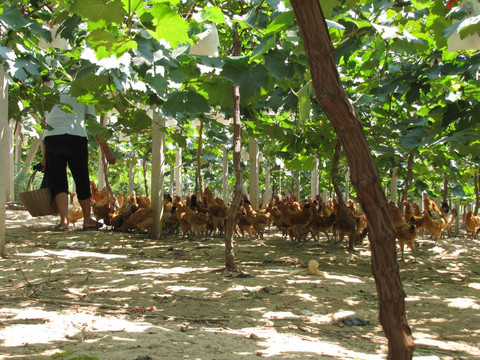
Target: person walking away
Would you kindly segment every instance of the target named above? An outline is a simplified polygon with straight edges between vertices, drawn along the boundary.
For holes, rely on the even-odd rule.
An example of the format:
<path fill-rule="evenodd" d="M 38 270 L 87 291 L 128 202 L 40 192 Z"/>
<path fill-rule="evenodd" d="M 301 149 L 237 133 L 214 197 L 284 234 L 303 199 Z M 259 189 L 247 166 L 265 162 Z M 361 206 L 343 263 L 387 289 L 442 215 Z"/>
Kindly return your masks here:
<path fill-rule="evenodd" d="M 68 188 L 67 165 L 75 182 L 77 198 L 82 209 L 84 230 L 97 230 L 104 225 L 93 219 L 91 212 L 91 194 L 88 164 L 88 141 L 85 124 L 86 116 L 95 116 L 94 108 L 78 102 L 73 96 L 64 93 L 60 95 L 60 104 L 55 105 L 45 119 L 46 127 L 44 134 L 44 158 L 43 162 L 48 176 L 48 182 L 60 216 L 60 222 L 55 226 L 55 230 L 60 231 L 68 230 L 69 226 L 68 217 Z M 104 152 L 109 163 L 115 165 L 116 159 L 106 143 L 98 142 Z"/>

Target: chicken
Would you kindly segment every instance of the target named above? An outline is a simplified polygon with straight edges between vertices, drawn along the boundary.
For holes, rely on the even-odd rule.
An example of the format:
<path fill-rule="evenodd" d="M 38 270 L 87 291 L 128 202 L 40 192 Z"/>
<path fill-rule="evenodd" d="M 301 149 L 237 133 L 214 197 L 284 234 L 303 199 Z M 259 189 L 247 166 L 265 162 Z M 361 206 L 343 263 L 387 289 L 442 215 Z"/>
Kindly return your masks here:
<path fill-rule="evenodd" d="M 263 235 L 265 231 L 265 229 L 269 226 L 271 214 L 268 212 L 255 211 L 246 197 L 244 197 L 244 201 L 243 206 L 245 210 L 247 218 L 251 225 L 252 225 L 255 232 L 259 237 L 263 239 Z"/>
<path fill-rule="evenodd" d="M 132 191 L 130 195 L 126 198 L 124 200 L 122 205 L 119 209 L 117 213 L 111 220 L 111 224 L 113 227 L 118 229 L 122 226 L 123 222 L 127 220 L 130 216 L 138 210 L 137 197 L 136 199 L 135 191 Z"/>
<path fill-rule="evenodd" d="M 83 218 L 83 212 L 81 207 L 76 196 L 76 193 L 69 193 L 70 201 L 69 199 L 68 212 L 68 221 L 74 225 L 79 220 Z"/>
<path fill-rule="evenodd" d="M 402 203 L 404 207 L 404 216 L 403 214 L 404 220 L 408 223 L 410 223 L 411 220 L 414 215 L 411 204 L 406 200 L 405 199 Z"/>
<path fill-rule="evenodd" d="M 424 203 L 424 209 L 428 210 L 433 218 L 436 218 L 441 217 L 441 212 L 436 203 L 434 202 L 436 201 L 431 200 L 426 197 L 423 199 Z"/>
<path fill-rule="evenodd" d="M 286 240 L 288 235 L 288 230 L 289 226 L 282 220 L 281 216 L 281 212 L 278 207 L 280 200 L 278 195 L 273 195 L 273 200 L 274 198 L 275 202 L 274 204 L 271 200 L 266 210 L 268 212 L 272 215 L 271 216 L 270 218 L 273 224 L 273 225 L 277 227 L 279 231 L 281 231 L 283 240 Z"/>
<path fill-rule="evenodd" d="M 480 224 L 480 218 L 479 216 L 475 216 L 471 210 L 469 210 L 465 215 L 464 223 L 465 223 L 467 234 L 467 236 L 471 234 L 472 238 L 476 238 L 476 230 L 477 228 Z"/>
<path fill-rule="evenodd" d="M 455 220 L 457 213 L 456 209 L 450 209 L 450 207 L 447 202 L 443 202 L 440 208 L 440 212 L 441 212 L 443 218 L 445 219 L 446 223 L 445 231 L 446 231 L 449 238 L 452 234 L 451 233 L 451 227 L 453 224 Z"/>
<path fill-rule="evenodd" d="M 278 206 L 279 206 L 282 221 L 288 226 L 288 233 L 291 239 L 296 241 L 300 241 L 304 239 L 308 233 L 310 229 L 311 221 L 313 216 L 312 207 L 309 203 L 304 204 L 303 208 L 300 207 L 300 204 L 293 200 L 291 203 L 285 202 L 280 202 Z"/>
<path fill-rule="evenodd" d="M 397 240 L 401 248 L 401 260 L 404 261 L 404 248 L 406 244 L 411 250 L 416 262 L 415 247 L 416 230 L 415 225 L 407 223 L 404 218 L 402 214 L 400 209 L 391 201 L 389 204 L 390 213 L 396 234 Z"/>
<path fill-rule="evenodd" d="M 235 231 L 238 237 L 239 236 L 241 235 L 244 239 L 246 233 L 250 236 L 254 234 L 255 230 L 252 223 L 251 222 L 251 218 L 247 215 L 246 211 L 243 206 L 240 206 L 237 212 L 235 219 Z"/>
<path fill-rule="evenodd" d="M 223 233 L 228 212 L 229 206 L 224 203 L 219 197 L 215 198 L 212 192 L 209 187 L 206 187 L 204 191 L 205 200 L 204 201 L 206 205 L 208 215 L 211 219 L 212 223 L 213 231 L 217 231 L 221 234 Z"/>
<path fill-rule="evenodd" d="M 324 233 L 327 237 L 327 241 L 330 241 L 328 234 L 329 230 L 330 232 L 335 222 L 335 213 L 331 213 L 328 209 L 326 204 L 320 199 L 320 201 L 318 200 L 319 205 L 312 204 L 313 208 L 312 214 L 311 229 L 312 237 L 316 240 L 320 233 Z"/>
<path fill-rule="evenodd" d="M 338 233 L 339 239 L 336 243 L 342 242 L 344 236 L 349 236 L 349 250 L 354 251 L 354 245 L 360 242 L 366 234 L 366 227 L 360 235 L 357 230 L 358 226 L 357 221 L 360 218 L 355 218 L 352 211 L 350 210 L 342 200 L 341 204 L 337 203 L 333 198 L 332 204 L 333 202 L 335 216 L 334 233 Z"/>
<path fill-rule="evenodd" d="M 112 211 L 112 205 L 111 201 L 110 194 L 107 188 L 100 190 L 97 187 L 92 181 L 90 181 L 91 187 L 92 206 L 92 210 L 93 214 L 97 221 L 103 220 L 106 225 L 111 225 L 111 220 L 109 215 Z"/>
<path fill-rule="evenodd" d="M 419 207 L 416 203 L 412 203 L 412 206 L 414 210 L 413 213 L 413 218 L 412 216 L 408 222 L 407 220 L 408 223 L 413 224 L 416 226 L 417 232 L 421 230 L 425 229 L 424 224 L 424 218 L 421 211 Z"/>
<path fill-rule="evenodd" d="M 190 226 L 191 230 L 193 230 L 196 235 L 202 234 L 207 236 L 207 230 L 208 218 L 205 212 L 197 210 L 199 208 L 199 204 L 196 201 L 196 196 L 192 195 L 189 202 L 191 206 L 194 206 L 196 209 L 191 208 L 188 204 L 183 206 L 185 214 L 183 218 Z"/>
<path fill-rule="evenodd" d="M 148 206 L 139 208 L 133 213 L 125 220 L 124 220 L 119 228 L 122 229 L 137 229 L 143 232 L 149 229 L 153 221 L 154 211 L 151 206 Z"/>
<path fill-rule="evenodd" d="M 438 240 L 445 229 L 446 223 L 445 219 L 443 217 L 437 218 L 433 218 L 430 213 L 427 209 L 424 209 L 422 218 L 414 217 L 413 223 L 417 226 L 417 222 L 421 225 L 427 230 L 431 232 L 435 239 L 435 246 Z"/>

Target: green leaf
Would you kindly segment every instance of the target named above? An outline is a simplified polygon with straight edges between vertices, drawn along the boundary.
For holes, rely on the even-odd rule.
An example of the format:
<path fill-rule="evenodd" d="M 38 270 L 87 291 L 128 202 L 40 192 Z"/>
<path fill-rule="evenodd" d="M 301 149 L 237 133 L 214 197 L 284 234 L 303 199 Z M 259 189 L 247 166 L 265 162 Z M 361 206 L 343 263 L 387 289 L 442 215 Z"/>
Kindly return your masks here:
<path fill-rule="evenodd" d="M 124 20 L 126 13 L 121 0 L 106 1 L 102 0 L 78 0 L 73 2 L 70 11 L 77 14 L 82 17 L 94 21 L 98 21 L 103 20 L 107 23 L 121 24 Z"/>
<path fill-rule="evenodd" d="M 240 86 L 244 95 L 247 99 L 256 94 L 260 93 L 261 89 L 266 89 L 268 86 L 268 73 L 265 68 L 265 67 L 259 64 L 251 66 L 246 57 L 227 58 L 220 75 L 232 80 L 235 86 Z"/>
<path fill-rule="evenodd" d="M 423 128 L 417 127 L 407 132 L 403 135 L 399 137 L 400 144 L 407 149 L 414 149 L 426 144 L 426 143 L 432 139 L 429 137 L 427 132 Z"/>
<path fill-rule="evenodd" d="M 265 60 L 265 67 L 272 73 L 274 77 L 281 81 L 287 78 L 292 77 L 294 73 L 293 64 L 288 61 L 288 56 L 285 52 L 281 51 L 274 51 L 264 56 Z"/>
<path fill-rule="evenodd" d="M 265 35 L 268 35 L 276 33 L 290 28 L 294 25 L 295 21 L 295 15 L 293 11 L 290 11 L 282 13 L 273 20 L 266 29 L 265 31 Z"/>
<path fill-rule="evenodd" d="M 260 55 L 265 53 L 274 48 L 275 48 L 276 42 L 276 38 L 275 34 L 270 35 L 272 36 L 266 36 L 261 39 L 259 44 L 257 45 L 252 53 L 252 58 L 254 58 Z"/>
<path fill-rule="evenodd" d="M 225 23 L 225 17 L 223 13 L 221 8 L 216 6 L 209 6 L 202 9 L 201 17 L 203 21 L 209 21 L 217 24 L 221 24 Z"/>
<path fill-rule="evenodd" d="M 172 93 L 162 107 L 163 111 L 175 117 L 178 113 L 187 114 L 190 118 L 194 118 L 198 115 L 208 112 L 210 108 L 209 104 L 205 98 L 199 94 L 189 91 L 185 92 L 176 92 Z"/>
<path fill-rule="evenodd" d="M 177 48 L 178 44 L 192 43 L 192 42 L 188 35 L 188 23 L 182 18 L 172 9 L 167 5 L 159 3 L 155 3 L 152 7 L 151 14 L 153 18 L 153 23 L 155 26 L 155 32 L 150 32 L 155 39 L 159 40 L 163 39 L 169 43 L 173 48 Z"/>
<path fill-rule="evenodd" d="M 20 29 L 30 23 L 27 17 L 20 13 L 18 7 L 17 2 L 14 2 L 14 4 L 3 11 L 0 15 L 0 22 L 4 23 L 5 27 L 8 29 L 16 31 L 16 30 Z M 4 36 L 4 34 L 1 35 Z"/>

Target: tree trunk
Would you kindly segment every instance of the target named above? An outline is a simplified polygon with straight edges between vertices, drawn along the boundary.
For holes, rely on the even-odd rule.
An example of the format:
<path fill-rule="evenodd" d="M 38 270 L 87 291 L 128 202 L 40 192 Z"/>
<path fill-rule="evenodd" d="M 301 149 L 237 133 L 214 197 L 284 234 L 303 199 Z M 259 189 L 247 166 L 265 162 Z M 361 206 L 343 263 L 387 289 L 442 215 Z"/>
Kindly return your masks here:
<path fill-rule="evenodd" d="M 144 183 L 145 197 L 149 197 L 148 183 L 147 180 L 147 155 L 145 154 L 143 158 L 143 171 Z"/>
<path fill-rule="evenodd" d="M 8 80 L 2 63 L 0 63 L 0 160 L 2 164 L 6 164 L 8 155 L 7 150 L 6 141 L 8 122 Z M 6 243 L 5 237 L 6 235 L 6 189 L 7 184 L 6 173 L 2 171 L 0 174 L 0 257 L 5 259 L 6 255 L 5 247 Z"/>
<path fill-rule="evenodd" d="M 478 174 L 478 170 L 475 170 L 474 179 L 474 183 L 475 201 L 474 210 L 473 212 L 474 216 L 477 216 L 478 212 L 479 204 L 479 190 L 478 179 L 479 175 Z"/>
<path fill-rule="evenodd" d="M 259 206 L 259 152 L 258 141 L 254 137 L 250 137 L 249 140 L 249 176 L 249 199 L 252 206 L 256 210 Z"/>
<path fill-rule="evenodd" d="M 447 203 L 448 197 L 448 178 L 449 177 L 445 176 L 444 181 L 443 196 L 442 201 L 443 203 Z"/>
<path fill-rule="evenodd" d="M 235 174 L 235 185 L 233 193 L 233 199 L 230 205 L 225 226 L 225 252 L 226 270 L 238 270 L 235 263 L 234 244 L 234 232 L 237 212 L 240 206 L 241 198 L 243 191 L 243 176 L 241 166 L 241 130 L 240 107 L 240 90 L 239 86 L 233 86 L 233 159 Z M 234 30 L 234 55 L 240 55 L 241 51 L 241 42 L 239 37 L 237 27 Z"/>
<path fill-rule="evenodd" d="M 396 254 L 395 232 L 390 216 L 387 200 L 381 186 L 376 168 L 358 116 L 350 102 L 341 84 L 335 61 L 334 52 L 323 13 L 318 0 L 291 0 L 303 40 L 317 100 L 330 121 L 343 146 L 350 169 L 352 185 L 356 188 L 360 204 L 367 217 L 372 258 L 372 271 L 375 279 L 379 301 L 379 319 L 388 341 L 388 359 L 411 359 L 413 355 L 414 343 L 405 313 L 405 295 L 400 278 Z"/>
<path fill-rule="evenodd" d="M 202 185 L 201 168 L 201 158 L 202 144 L 202 140 L 203 130 L 204 124 L 202 120 L 200 120 L 199 134 L 197 152 L 197 185 L 198 193 L 200 196 L 200 200 L 203 193 Z"/>
<path fill-rule="evenodd" d="M 409 190 L 410 189 L 412 180 L 413 168 L 414 152 L 415 151 L 411 150 L 408 157 L 407 170 L 407 174 L 404 187 L 402 193 L 402 198 L 400 203 L 399 206 L 400 209 L 403 209 L 403 201 L 407 200 L 408 189 Z"/>
<path fill-rule="evenodd" d="M 228 150 L 227 146 L 223 146 L 223 164 L 222 169 L 223 167 L 222 176 L 222 197 L 223 199 L 227 199 L 228 195 Z"/>

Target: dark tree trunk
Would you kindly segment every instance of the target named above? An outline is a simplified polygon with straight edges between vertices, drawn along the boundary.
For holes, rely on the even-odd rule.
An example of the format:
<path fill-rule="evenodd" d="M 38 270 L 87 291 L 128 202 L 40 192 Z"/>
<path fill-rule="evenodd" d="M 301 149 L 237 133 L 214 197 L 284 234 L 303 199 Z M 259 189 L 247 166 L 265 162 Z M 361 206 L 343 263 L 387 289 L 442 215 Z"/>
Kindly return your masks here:
<path fill-rule="evenodd" d="M 198 140 L 197 155 L 197 177 L 196 175 L 197 186 L 196 190 L 198 190 L 198 194 L 200 194 L 200 199 L 203 193 L 202 185 L 201 166 L 201 160 L 202 142 L 203 128 L 204 124 L 202 120 L 200 120 L 199 136 Z"/>
<path fill-rule="evenodd" d="M 143 160 L 143 170 L 144 182 L 145 196 L 148 197 L 149 197 L 148 185 L 147 180 L 147 164 L 146 155 L 144 155 Z"/>
<path fill-rule="evenodd" d="M 235 263 L 234 244 L 234 235 L 236 215 L 240 206 L 241 198 L 243 190 L 243 176 L 241 166 L 241 130 L 240 107 L 240 90 L 239 86 L 233 86 L 233 143 L 234 147 L 233 158 L 234 167 L 236 178 L 232 203 L 230 204 L 225 227 L 225 252 L 226 270 L 238 270 Z M 234 55 L 240 55 L 241 51 L 241 42 L 236 27 L 234 33 Z"/>
<path fill-rule="evenodd" d="M 388 341 L 388 359 L 411 359 L 413 355 L 414 343 L 405 313 L 405 295 L 400 278 L 396 254 L 395 233 L 389 212 L 388 203 L 380 183 L 375 165 L 358 116 L 350 102 L 341 84 L 335 61 L 334 52 L 323 13 L 318 0 L 291 0 L 303 40 L 317 100 L 330 121 L 343 146 L 350 169 L 352 183 L 358 195 L 360 204 L 367 217 L 372 258 L 372 271 L 375 279 L 379 301 L 379 319 Z"/>
<path fill-rule="evenodd" d="M 474 176 L 474 184 L 475 200 L 475 204 L 473 213 L 475 217 L 476 215 L 477 217 L 479 205 L 479 187 L 478 180 L 479 176 L 478 174 L 478 170 L 476 170 Z"/>
<path fill-rule="evenodd" d="M 403 201 L 407 200 L 408 189 L 409 190 L 410 189 L 412 180 L 413 168 L 414 152 L 415 151 L 411 150 L 408 157 L 407 170 L 407 174 L 404 188 L 402 194 L 402 199 L 399 205 L 399 209 L 403 209 Z"/>
<path fill-rule="evenodd" d="M 449 177 L 445 176 L 444 181 L 443 198 L 443 203 L 447 203 L 448 191 L 448 178 Z"/>

